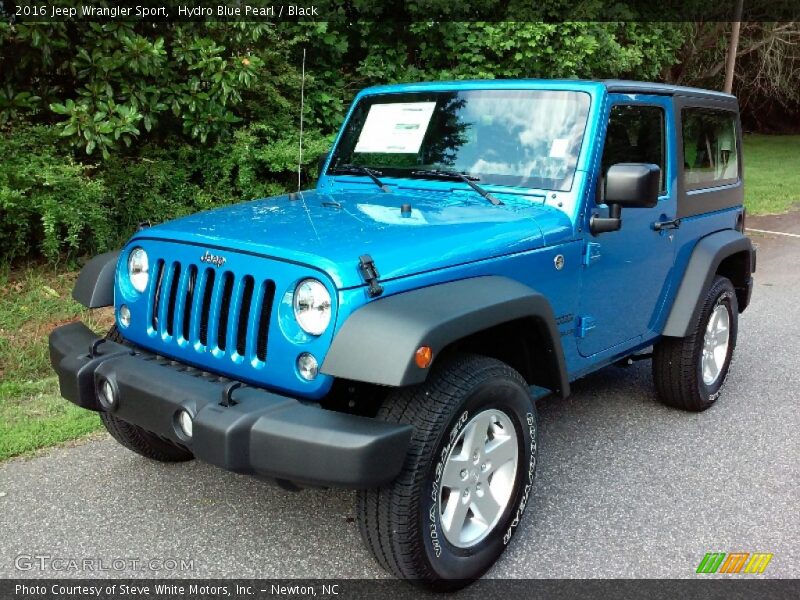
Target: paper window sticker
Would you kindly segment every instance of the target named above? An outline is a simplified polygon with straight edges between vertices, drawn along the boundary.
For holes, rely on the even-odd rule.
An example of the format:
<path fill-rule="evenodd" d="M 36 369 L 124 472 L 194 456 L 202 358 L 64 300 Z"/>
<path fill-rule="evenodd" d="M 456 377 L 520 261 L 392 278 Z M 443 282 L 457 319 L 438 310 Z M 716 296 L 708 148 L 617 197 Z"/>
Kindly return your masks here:
<path fill-rule="evenodd" d="M 568 153 L 569 143 L 569 138 L 557 138 L 552 141 L 549 153 L 549 157 L 554 158 L 566 158 Z"/>
<path fill-rule="evenodd" d="M 376 104 L 371 107 L 364 124 L 354 151 L 358 153 L 399 153 L 414 154 L 418 153 L 436 105 L 435 101 L 434 102 Z"/>

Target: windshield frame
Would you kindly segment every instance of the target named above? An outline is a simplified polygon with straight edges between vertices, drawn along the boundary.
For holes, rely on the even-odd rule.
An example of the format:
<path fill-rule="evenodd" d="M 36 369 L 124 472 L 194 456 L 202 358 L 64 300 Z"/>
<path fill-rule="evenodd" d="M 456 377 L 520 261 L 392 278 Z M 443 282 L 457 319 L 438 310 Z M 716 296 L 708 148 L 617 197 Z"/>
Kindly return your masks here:
<path fill-rule="evenodd" d="M 582 164 L 585 160 L 584 153 L 588 143 L 586 139 L 593 129 L 592 124 L 595 97 L 591 90 L 574 85 L 556 86 L 539 86 L 505 85 L 493 86 L 481 85 L 473 87 L 457 84 L 449 87 L 411 84 L 396 88 L 386 87 L 361 92 L 355 99 L 341 128 L 321 175 L 327 178 L 355 176 L 336 172 L 337 162 L 351 162 L 354 156 L 340 157 L 344 142 L 354 126 L 354 119 L 360 119 L 363 126 L 370 107 L 384 100 L 391 102 L 424 102 L 439 99 L 446 94 L 485 94 L 496 93 L 502 96 L 518 93 L 529 93 L 533 99 L 537 95 L 570 93 L 583 96 L 584 105 L 580 107 L 584 112 L 582 121 L 577 123 L 583 128 L 574 155 L 574 160 L 568 169 L 568 175 L 559 179 L 518 175 L 498 174 L 458 171 L 475 177 L 485 187 L 497 187 L 529 192 L 540 190 L 559 192 L 569 192 L 573 190 L 578 172 L 582 170 Z M 435 181 L 437 179 L 414 174 L 413 171 L 429 167 L 421 164 L 411 168 L 388 167 L 381 164 L 363 164 L 379 173 L 384 180 L 395 180 Z"/>

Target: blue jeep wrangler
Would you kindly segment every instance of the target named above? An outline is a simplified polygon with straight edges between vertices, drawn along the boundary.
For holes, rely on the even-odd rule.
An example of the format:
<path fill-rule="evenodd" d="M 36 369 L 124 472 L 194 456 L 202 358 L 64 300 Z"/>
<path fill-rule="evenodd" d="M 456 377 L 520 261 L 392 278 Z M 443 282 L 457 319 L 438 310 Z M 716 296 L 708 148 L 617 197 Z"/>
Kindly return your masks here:
<path fill-rule="evenodd" d="M 736 342 L 738 315 L 749 305 L 756 254 L 744 232 L 741 133 L 736 98 L 712 91 L 624 81 L 473 81 L 372 87 L 357 95 L 314 189 L 222 208 L 139 230 L 121 251 L 95 257 L 81 271 L 73 296 L 88 308 L 114 305 L 117 325 L 103 337 L 77 322 L 57 328 L 50 336 L 50 354 L 65 399 L 99 413 L 110 434 L 130 450 L 161 462 L 198 458 L 228 470 L 271 479 L 286 487 L 339 486 L 358 488 L 357 514 L 362 537 L 380 564 L 393 574 L 440 588 L 456 588 L 486 572 L 510 541 L 530 499 L 538 453 L 535 399 L 548 391 L 566 398 L 572 381 L 614 362 L 651 358 L 656 395 L 669 406 L 702 412 L 716 402 L 727 376 Z"/>

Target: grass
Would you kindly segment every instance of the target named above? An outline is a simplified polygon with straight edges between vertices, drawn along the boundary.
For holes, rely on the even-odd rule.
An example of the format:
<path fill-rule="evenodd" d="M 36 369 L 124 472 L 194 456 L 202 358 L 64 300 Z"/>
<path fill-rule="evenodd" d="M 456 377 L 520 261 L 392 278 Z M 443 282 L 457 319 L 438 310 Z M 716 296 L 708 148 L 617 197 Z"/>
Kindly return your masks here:
<path fill-rule="evenodd" d="M 800 135 L 761 135 L 751 134 L 744 137 L 745 203 L 749 214 L 779 214 L 787 211 L 794 205 L 800 206 Z"/>
<path fill-rule="evenodd" d="M 80 318 L 96 331 L 105 331 L 113 323 L 112 309 L 88 311 L 71 299 L 71 291 L 78 272 L 62 272 L 51 267 L 29 266 L 9 272 L 0 271 L 0 460 L 28 453 L 40 448 L 86 436 L 102 427 L 96 414 L 77 407 L 59 397 L 58 384 L 49 363 L 46 335 L 57 325 Z M 768 214 L 785 212 L 800 201 L 800 136 L 746 135 L 744 141 L 746 180 L 746 204 L 751 214 Z"/>
<path fill-rule="evenodd" d="M 97 331 L 103 331 L 110 326 L 113 319 L 111 309 L 89 312 L 71 299 L 71 292 L 77 272 L 58 272 L 51 268 L 33 266 L 0 274 L 0 460 L 28 453 L 39 448 L 82 437 L 97 430 L 101 425 L 96 414 L 77 407 L 59 397 L 58 383 L 49 364 L 47 335 L 57 325 L 80 318 Z"/>

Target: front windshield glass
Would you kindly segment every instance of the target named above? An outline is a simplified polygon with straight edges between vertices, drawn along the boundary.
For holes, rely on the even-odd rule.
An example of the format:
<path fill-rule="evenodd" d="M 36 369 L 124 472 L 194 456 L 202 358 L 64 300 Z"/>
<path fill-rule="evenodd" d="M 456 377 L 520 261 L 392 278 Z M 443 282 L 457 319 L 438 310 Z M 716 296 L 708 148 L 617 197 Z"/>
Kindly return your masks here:
<path fill-rule="evenodd" d="M 413 171 L 432 170 L 455 171 L 479 178 L 480 183 L 566 191 L 571 187 L 588 115 L 590 96 L 583 92 L 516 90 L 472 90 L 468 91 L 422 92 L 365 96 L 358 102 L 331 160 L 328 175 L 343 171 L 345 165 L 370 167 L 389 177 L 433 177 Z"/>

